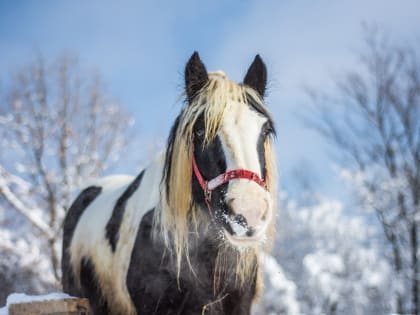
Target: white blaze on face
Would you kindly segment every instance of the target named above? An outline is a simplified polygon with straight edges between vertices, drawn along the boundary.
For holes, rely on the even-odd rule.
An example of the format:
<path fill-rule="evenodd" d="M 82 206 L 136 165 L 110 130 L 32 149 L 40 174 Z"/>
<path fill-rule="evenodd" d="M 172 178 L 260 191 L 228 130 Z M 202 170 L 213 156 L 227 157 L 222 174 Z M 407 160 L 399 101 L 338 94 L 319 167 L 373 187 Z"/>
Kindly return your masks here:
<path fill-rule="evenodd" d="M 244 169 L 249 170 L 257 174 L 262 178 L 260 161 L 257 146 L 263 125 L 267 122 L 267 118 L 253 109 L 248 105 L 236 102 L 231 102 L 227 107 L 224 115 L 222 127 L 219 135 L 223 148 L 226 160 L 227 167 L 226 171 L 237 169 Z M 269 193 L 263 188 L 253 181 L 245 179 L 235 179 L 230 181 L 228 191 L 225 198 L 228 205 L 235 214 L 226 220 L 230 226 L 235 235 L 226 235 L 231 242 L 260 241 L 265 235 L 266 229 L 271 218 L 272 207 Z M 238 229 L 238 223 L 234 218 L 239 215 L 246 219 L 246 224 L 241 223 L 241 227 L 245 227 L 248 233 L 244 233 L 244 229 Z"/>

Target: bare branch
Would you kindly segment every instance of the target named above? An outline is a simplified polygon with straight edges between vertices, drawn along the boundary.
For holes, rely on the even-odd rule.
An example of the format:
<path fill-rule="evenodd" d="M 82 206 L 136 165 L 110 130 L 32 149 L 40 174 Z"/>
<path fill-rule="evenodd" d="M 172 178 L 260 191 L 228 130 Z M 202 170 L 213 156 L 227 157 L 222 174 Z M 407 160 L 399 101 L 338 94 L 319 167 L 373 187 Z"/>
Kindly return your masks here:
<path fill-rule="evenodd" d="M 31 224 L 37 228 L 49 239 L 53 238 L 53 234 L 49 225 L 44 222 L 40 217 L 34 214 L 35 212 L 42 213 L 42 211 L 38 209 L 32 209 L 28 207 L 13 193 L 9 187 L 9 183 L 6 179 L 8 175 L 4 169 L 0 167 L 0 195 L 4 197 L 9 204 L 15 209 L 31 222 Z"/>
<path fill-rule="evenodd" d="M 19 194 L 14 189 L 16 184 L 3 180 L 2 193 L 9 204 L 44 233 L 49 233 L 45 240 L 51 256 L 51 262 L 57 276 L 59 262 L 56 243 L 59 239 L 60 230 L 65 211 L 70 205 L 72 195 L 87 179 L 98 176 L 112 163 L 112 156 L 126 145 L 121 139 L 125 138 L 126 128 L 129 124 L 129 119 L 120 106 L 107 95 L 99 74 L 92 76 L 82 73 L 75 58 L 64 56 L 51 63 L 47 63 L 42 57 L 38 57 L 34 62 L 18 70 L 11 80 L 11 87 L 6 96 L 4 112 L 0 113 L 0 133 L 7 140 L 1 142 L 0 155 L 0 167 L 8 174 L 18 173 L 27 184 L 27 190 L 20 189 Z M 41 218 L 33 215 L 33 211 L 41 211 L 48 222 L 43 222 Z M 26 204 L 37 205 L 31 208 Z"/>

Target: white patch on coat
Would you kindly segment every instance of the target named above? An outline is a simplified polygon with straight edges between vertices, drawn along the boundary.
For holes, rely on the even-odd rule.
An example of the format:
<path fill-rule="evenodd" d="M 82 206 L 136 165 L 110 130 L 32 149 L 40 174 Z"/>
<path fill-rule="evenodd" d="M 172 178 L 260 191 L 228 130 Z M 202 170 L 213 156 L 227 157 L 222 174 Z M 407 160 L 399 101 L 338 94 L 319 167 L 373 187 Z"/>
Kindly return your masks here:
<path fill-rule="evenodd" d="M 262 128 L 268 119 L 264 116 L 251 108 L 246 104 L 235 102 L 230 102 L 227 106 L 223 119 L 222 128 L 219 132 L 219 136 L 223 147 L 226 161 L 227 171 L 238 169 L 244 169 L 249 170 L 257 174 L 262 178 L 260 162 L 257 147 Z M 270 193 L 253 181 L 245 179 L 234 179 L 229 182 L 228 190 L 225 198 L 228 203 L 236 214 L 240 214 L 244 216 L 249 226 L 255 230 L 255 237 L 249 238 L 248 236 L 248 241 L 257 241 L 262 240 L 265 236 L 265 232 L 270 222 L 273 209 L 271 199 Z M 232 218 L 227 221 L 234 232 L 239 231 L 234 235 L 229 235 L 228 240 L 245 237 L 243 229 L 238 230 L 237 225 Z"/>
<path fill-rule="evenodd" d="M 237 169 L 245 169 L 250 170 L 262 177 L 260 163 L 257 149 L 257 145 L 263 124 L 267 122 L 267 118 L 256 111 L 251 109 L 249 105 L 232 101 L 228 104 L 223 118 L 222 129 L 220 133 L 226 159 L 227 168 L 226 171 Z"/>
<path fill-rule="evenodd" d="M 115 204 L 119 198 L 135 178 L 131 176 L 111 176 L 97 181 L 95 185 L 102 187 L 102 192 L 87 208 L 82 215 L 75 229 L 70 247 L 70 257 L 73 270 L 76 276 L 80 274 L 80 262 L 83 257 L 88 257 L 94 262 L 95 270 L 106 300 L 114 304 L 109 305 L 113 314 L 135 314 L 135 310 L 126 286 L 127 273 L 138 228 L 145 213 L 157 206 L 159 198 L 159 184 L 162 176 L 163 162 L 163 154 L 150 166 L 146 169 L 139 187 L 127 201 L 120 228 L 120 234 L 115 253 L 113 253 L 106 235 L 106 226 L 112 214 Z"/>

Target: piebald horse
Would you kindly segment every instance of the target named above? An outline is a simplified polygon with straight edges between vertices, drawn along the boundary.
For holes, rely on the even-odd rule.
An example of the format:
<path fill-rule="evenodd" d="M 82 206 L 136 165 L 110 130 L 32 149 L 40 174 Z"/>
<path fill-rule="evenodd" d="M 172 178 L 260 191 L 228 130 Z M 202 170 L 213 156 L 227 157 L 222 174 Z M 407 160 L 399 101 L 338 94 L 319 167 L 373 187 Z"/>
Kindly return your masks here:
<path fill-rule="evenodd" d="M 266 88 L 266 66 L 257 54 L 241 85 L 230 81 L 223 72 L 207 72 L 196 51 L 187 63 L 185 70 L 185 104 L 172 127 L 164 154 L 160 155 L 136 177 L 114 176 L 104 178 L 81 192 L 68 211 L 64 224 L 62 267 L 64 291 L 74 296 L 85 297 L 90 300 L 93 313 L 97 315 L 116 314 L 183 314 L 249 314 L 252 303 L 262 286 L 259 268 L 259 253 L 268 249 L 274 233 L 274 219 L 276 184 L 277 180 L 271 139 L 275 133 L 272 119 L 263 101 Z"/>

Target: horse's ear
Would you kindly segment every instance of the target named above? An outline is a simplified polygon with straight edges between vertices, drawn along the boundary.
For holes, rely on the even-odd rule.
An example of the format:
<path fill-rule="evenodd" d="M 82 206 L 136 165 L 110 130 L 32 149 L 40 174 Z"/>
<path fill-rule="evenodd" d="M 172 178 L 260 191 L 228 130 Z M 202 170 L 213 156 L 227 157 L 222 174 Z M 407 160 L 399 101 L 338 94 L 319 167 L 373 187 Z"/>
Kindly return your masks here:
<path fill-rule="evenodd" d="M 204 86 L 208 80 L 208 76 L 207 71 L 199 56 L 198 52 L 194 52 L 186 65 L 185 72 L 185 84 L 186 94 L 189 102 L 191 102 L 194 97 Z"/>
<path fill-rule="evenodd" d="M 267 81 L 267 70 L 265 65 L 260 56 L 256 55 L 255 59 L 249 68 L 245 77 L 243 83 L 249 86 L 254 89 L 263 97 L 265 93 Z"/>

